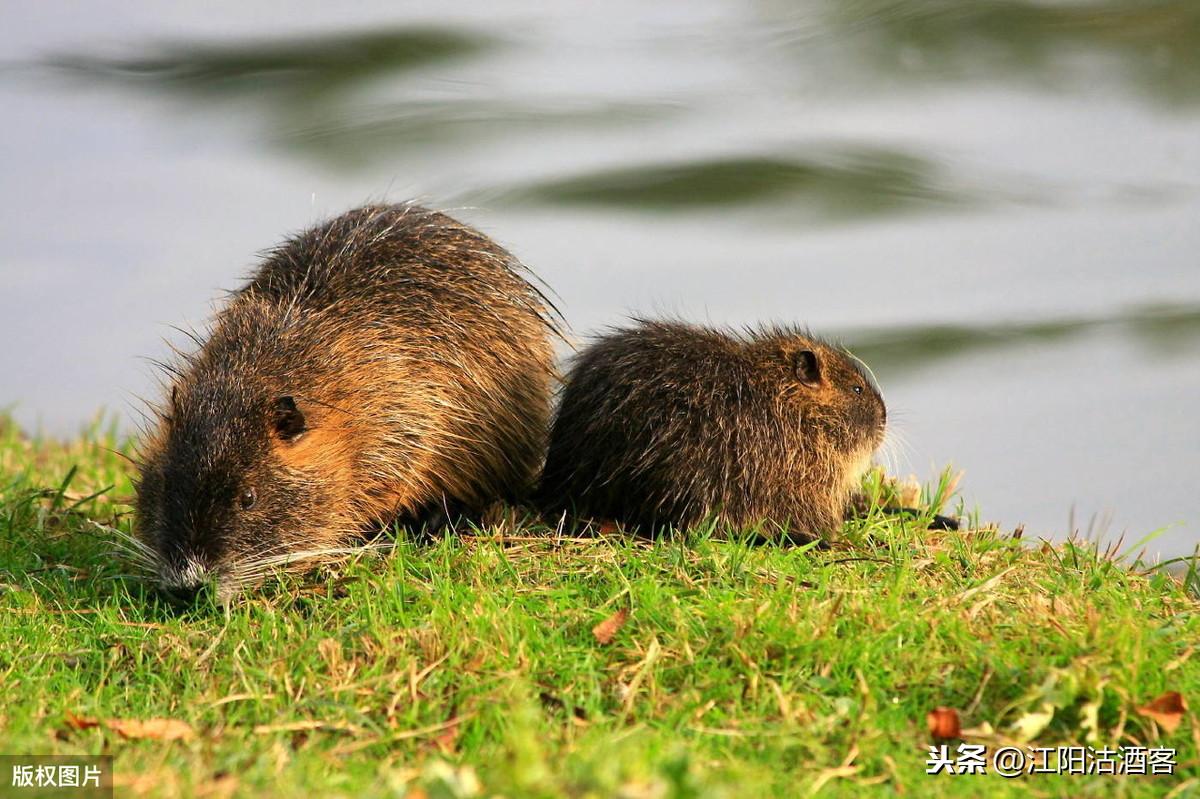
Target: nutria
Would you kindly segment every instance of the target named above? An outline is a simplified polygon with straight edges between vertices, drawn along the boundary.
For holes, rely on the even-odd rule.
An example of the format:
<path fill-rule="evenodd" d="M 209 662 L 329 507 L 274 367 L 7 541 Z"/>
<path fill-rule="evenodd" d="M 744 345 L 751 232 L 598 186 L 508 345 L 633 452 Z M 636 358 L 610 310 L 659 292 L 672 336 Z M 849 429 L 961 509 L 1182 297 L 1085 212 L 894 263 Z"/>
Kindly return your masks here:
<path fill-rule="evenodd" d="M 188 596 L 202 583 L 214 583 L 225 597 L 259 577 L 269 563 L 296 562 L 354 543 L 365 532 L 397 520 L 416 522 L 439 512 L 473 513 L 498 500 L 517 501 L 531 488 L 544 453 L 551 398 L 553 309 L 516 259 L 484 235 L 440 213 L 408 204 L 361 207 L 291 238 L 269 253 L 247 284 L 233 294 L 197 350 L 170 367 L 170 392 L 141 449 L 136 528 L 164 589 Z"/>
<path fill-rule="evenodd" d="M 578 355 L 568 374 L 552 432 L 538 500 L 546 511 L 614 521 L 642 532 L 658 532 L 662 527 L 687 528 L 712 517 L 728 528 L 796 540 L 836 537 L 849 499 L 884 435 L 886 409 L 879 392 L 861 362 L 839 347 L 795 329 L 774 327 L 738 334 L 677 322 L 635 320 L 635 325 L 606 335 Z"/>

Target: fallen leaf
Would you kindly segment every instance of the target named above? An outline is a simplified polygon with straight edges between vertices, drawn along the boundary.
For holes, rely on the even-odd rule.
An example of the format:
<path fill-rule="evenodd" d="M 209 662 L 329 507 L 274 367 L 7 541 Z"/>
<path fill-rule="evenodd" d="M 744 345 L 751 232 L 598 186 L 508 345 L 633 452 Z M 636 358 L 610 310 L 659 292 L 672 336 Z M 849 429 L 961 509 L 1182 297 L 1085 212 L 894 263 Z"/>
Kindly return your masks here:
<path fill-rule="evenodd" d="M 148 720 L 130 719 L 110 719 L 103 722 L 106 726 L 127 739 L 148 739 L 168 741 L 183 739 L 189 739 L 194 736 L 194 730 L 185 722 L 177 720 L 160 718 L 153 718 Z"/>
<path fill-rule="evenodd" d="M 1053 719 L 1055 712 L 1055 706 L 1048 702 L 1043 702 L 1039 711 L 1026 712 L 1012 724 L 1012 733 L 1017 740 L 1023 743 L 1031 741 L 1047 727 Z"/>
<path fill-rule="evenodd" d="M 1186 702 L 1181 694 L 1175 691 L 1169 691 L 1162 694 L 1146 705 L 1135 708 L 1140 715 L 1153 719 L 1169 734 L 1174 732 L 1178 727 L 1187 708 Z"/>
<path fill-rule="evenodd" d="M 938 739 L 949 739 L 961 737 L 961 724 L 957 710 L 948 707 L 940 706 L 930 711 L 926 718 L 929 732 L 932 737 Z"/>
<path fill-rule="evenodd" d="M 94 719 L 75 715 L 69 711 L 65 715 L 64 722 L 67 727 L 76 730 L 83 730 L 99 726 L 99 722 Z"/>
<path fill-rule="evenodd" d="M 597 642 L 603 645 L 610 643 L 618 631 L 623 627 L 627 620 L 629 615 L 629 608 L 621 608 L 606 619 L 593 627 L 591 631 Z"/>
<path fill-rule="evenodd" d="M 996 732 L 989 722 L 983 721 L 978 726 L 964 729 L 961 732 L 961 737 L 970 739 L 987 738 L 995 736 Z"/>
<path fill-rule="evenodd" d="M 434 736 L 433 743 L 442 754 L 447 755 L 453 754 L 456 749 L 460 730 L 458 719 L 451 719 L 451 723 L 440 733 Z"/>

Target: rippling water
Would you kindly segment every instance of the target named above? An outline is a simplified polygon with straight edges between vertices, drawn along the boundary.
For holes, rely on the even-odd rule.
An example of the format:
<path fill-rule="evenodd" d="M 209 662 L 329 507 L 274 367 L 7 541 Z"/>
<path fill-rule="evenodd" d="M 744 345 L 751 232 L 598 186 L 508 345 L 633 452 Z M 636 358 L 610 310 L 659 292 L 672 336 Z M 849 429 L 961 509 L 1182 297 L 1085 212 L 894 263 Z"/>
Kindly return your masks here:
<path fill-rule="evenodd" d="M 833 0 L 737 2 L 548 4 L 505 0 L 489 4 L 279 4 L 217 3 L 197 11 L 146 2 L 7 8 L 0 34 L 0 157 L 4 178 L 0 224 L 0 397 L 25 425 L 68 434 L 103 406 L 133 417 L 134 396 L 154 393 L 154 372 L 141 357 L 162 357 L 177 324 L 201 326 L 216 300 L 282 235 L 369 199 L 419 197 L 482 227 L 516 252 L 556 290 L 575 335 L 582 339 L 631 313 L 667 313 L 721 323 L 795 320 L 842 339 L 873 365 L 904 441 L 896 467 L 930 479 L 945 463 L 965 470 L 965 498 L 989 519 L 1058 537 L 1072 527 L 1132 540 L 1171 525 L 1149 548 L 1167 555 L 1189 553 L 1200 539 L 1200 501 L 1191 481 L 1200 463 L 1200 7 L 1192 0 Z"/>

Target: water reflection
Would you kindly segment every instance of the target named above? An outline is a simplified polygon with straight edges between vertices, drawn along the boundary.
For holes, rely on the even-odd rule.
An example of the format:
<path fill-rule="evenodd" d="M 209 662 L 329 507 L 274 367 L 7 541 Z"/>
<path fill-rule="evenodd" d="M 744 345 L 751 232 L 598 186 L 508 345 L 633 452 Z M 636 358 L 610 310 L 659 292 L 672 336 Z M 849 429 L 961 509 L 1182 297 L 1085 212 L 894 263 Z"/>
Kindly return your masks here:
<path fill-rule="evenodd" d="M 480 54 L 499 44 L 493 36 L 452 28 L 412 27 L 378 31 L 328 33 L 285 39 L 250 39 L 245 41 L 212 43 L 184 42 L 145 47 L 144 53 L 125 57 L 108 57 L 84 53 L 49 56 L 45 64 L 88 80 L 105 79 L 136 87 L 190 92 L 209 97 L 252 95 L 256 101 L 306 102 L 326 94 L 348 90 L 354 84 L 382 76 L 418 69 L 438 62 Z"/>
<path fill-rule="evenodd" d="M 934 164 L 917 156 L 879 148 L 813 148 L 807 157 L 759 156 L 729 157 L 671 164 L 648 164 L 616 168 L 516 187 L 489 198 L 496 202 L 607 206 L 646 211 L 672 211 L 766 205 L 765 215 L 794 223 L 794 211 L 800 207 L 819 217 L 870 216 L 922 206 L 938 206 L 944 210 L 971 204 L 974 200 L 963 191 L 952 188 Z"/>
<path fill-rule="evenodd" d="M 446 98 L 434 101 L 420 100 L 335 110 L 321 115 L 308 108 L 309 119 L 289 127 L 285 121 L 269 139 L 293 152 L 334 167 L 353 170 L 368 168 L 382 159 L 413 151 L 442 150 L 463 145 L 463 140 L 546 135 L 569 128 L 596 131 L 661 119 L 678 109 L 669 103 L 591 102 L 567 98 L 500 101 L 470 98 Z"/>
<path fill-rule="evenodd" d="M 1022 0 L 830 0 L 822 4 L 768 2 L 760 6 L 774 33 L 772 39 L 808 63 L 833 57 L 852 73 L 869 70 L 871 79 L 902 82 L 1023 80 L 1043 89 L 1089 88 L 1118 82 L 1168 107 L 1200 100 L 1200 4 L 1192 0 L 1109 0 L 1074 2 L 1041 2 Z"/>
<path fill-rule="evenodd" d="M 1066 342 L 1070 338 L 1104 330 L 1115 330 L 1126 334 L 1138 341 L 1149 351 L 1161 357 L 1182 356 L 1191 358 L 1200 344 L 1200 305 L 1159 304 L 1131 307 L 1106 316 L 1050 319 L 1021 322 L 993 322 L 974 325 L 943 324 L 919 325 L 851 332 L 844 337 L 856 354 L 883 372 L 911 374 L 914 368 L 933 366 L 946 359 L 976 353 Z"/>

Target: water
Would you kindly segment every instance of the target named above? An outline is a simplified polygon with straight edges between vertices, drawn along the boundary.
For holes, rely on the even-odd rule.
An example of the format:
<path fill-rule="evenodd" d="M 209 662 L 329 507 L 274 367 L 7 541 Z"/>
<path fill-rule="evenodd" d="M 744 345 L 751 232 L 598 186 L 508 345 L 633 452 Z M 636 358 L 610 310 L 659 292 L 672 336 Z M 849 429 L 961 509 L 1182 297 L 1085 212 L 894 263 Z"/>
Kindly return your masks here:
<path fill-rule="evenodd" d="M 965 470 L 964 495 L 988 519 L 1056 538 L 1073 529 L 1132 540 L 1169 526 L 1148 548 L 1169 558 L 1200 543 L 1200 501 L 1191 482 L 1200 464 L 1200 8 L 1194 1 L 860 0 L 551 4 L 505 0 L 489 4 L 210 4 L 202 10 L 145 2 L 9 6 L 0 30 L 0 159 L 5 189 L 0 196 L 0 397 L 26 426 L 69 435 L 103 406 L 134 418 L 135 397 L 157 391 L 147 357 L 164 357 L 173 325 L 202 326 L 213 305 L 281 235 L 369 199 L 418 197 L 480 226 L 517 253 L 554 288 L 575 334 L 582 338 L 633 313 L 666 313 L 719 323 L 797 321 L 845 340 L 875 368 L 905 446 L 896 467 L 929 479 L 946 463 Z"/>

